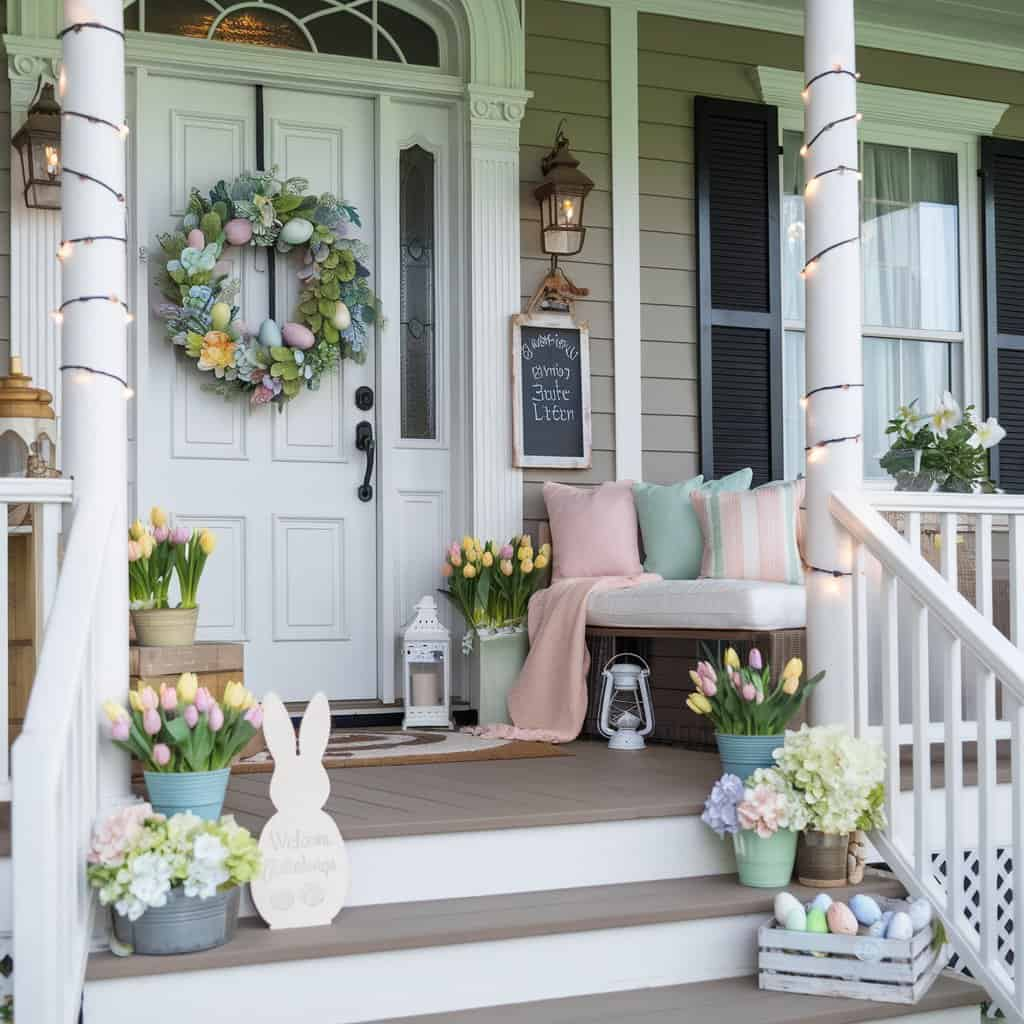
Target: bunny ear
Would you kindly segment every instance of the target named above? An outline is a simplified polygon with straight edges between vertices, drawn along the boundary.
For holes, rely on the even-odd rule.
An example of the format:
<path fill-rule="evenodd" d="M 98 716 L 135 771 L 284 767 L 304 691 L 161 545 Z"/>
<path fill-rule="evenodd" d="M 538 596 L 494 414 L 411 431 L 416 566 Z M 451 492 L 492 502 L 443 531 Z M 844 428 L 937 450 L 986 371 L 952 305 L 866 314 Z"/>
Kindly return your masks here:
<path fill-rule="evenodd" d="M 319 692 L 311 699 L 302 718 L 299 734 L 300 757 L 319 762 L 326 750 L 330 732 L 331 718 L 329 705 L 325 693 Z"/>
<path fill-rule="evenodd" d="M 265 696 L 262 703 L 264 715 L 263 732 L 270 752 L 275 761 L 295 760 L 296 753 L 295 731 L 285 706 L 277 695 L 270 693 Z"/>

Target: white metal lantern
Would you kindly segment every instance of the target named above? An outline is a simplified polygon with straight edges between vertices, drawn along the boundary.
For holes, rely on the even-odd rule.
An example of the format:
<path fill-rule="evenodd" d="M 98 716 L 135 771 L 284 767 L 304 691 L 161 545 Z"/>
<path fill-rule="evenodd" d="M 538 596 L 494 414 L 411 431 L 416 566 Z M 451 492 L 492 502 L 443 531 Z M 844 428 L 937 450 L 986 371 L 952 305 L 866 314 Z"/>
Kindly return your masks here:
<path fill-rule="evenodd" d="M 432 596 L 425 596 L 416 604 L 414 617 L 403 633 L 404 709 L 403 728 L 432 726 L 453 727 L 451 716 L 450 638 L 448 631 L 438 617 L 436 601 Z"/>
<path fill-rule="evenodd" d="M 610 659 L 602 671 L 603 686 L 598 727 L 601 734 L 609 739 L 609 749 L 636 750 L 645 748 L 644 738 L 653 731 L 654 719 L 649 685 L 650 669 L 646 662 L 636 654 L 624 653 Z M 619 660 L 631 657 L 633 663 Z"/>

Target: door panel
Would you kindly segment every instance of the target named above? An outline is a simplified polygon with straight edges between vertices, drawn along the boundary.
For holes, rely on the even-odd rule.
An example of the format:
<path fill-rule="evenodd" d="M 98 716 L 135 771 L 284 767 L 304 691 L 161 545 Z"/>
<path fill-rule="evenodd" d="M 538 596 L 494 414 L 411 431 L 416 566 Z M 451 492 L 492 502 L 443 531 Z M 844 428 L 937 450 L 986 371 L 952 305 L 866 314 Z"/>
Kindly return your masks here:
<path fill-rule="evenodd" d="M 287 699 L 303 699 L 322 689 L 332 698 L 364 698 L 377 696 L 376 502 L 362 503 L 355 496 L 364 471 L 364 456 L 354 448 L 356 422 L 374 417 L 354 409 L 355 387 L 374 384 L 373 339 L 366 365 L 343 364 L 316 393 L 304 390 L 282 413 L 271 407 L 250 408 L 244 398 L 223 399 L 202 389 L 208 380 L 165 339 L 162 322 L 153 318 L 142 333 L 137 399 L 140 428 L 140 511 L 158 503 L 171 508 L 179 524 L 208 526 L 218 535 L 218 548 L 209 561 L 200 592 L 200 640 L 246 641 L 246 680 L 258 693 L 273 689 Z M 177 227 L 192 185 L 205 190 L 256 165 L 255 89 L 217 83 L 217 115 L 206 114 L 210 84 L 152 76 L 144 89 L 138 151 L 144 164 L 145 193 L 136 205 L 138 236 L 156 264 L 160 257 L 155 234 Z M 359 236 L 373 244 L 374 172 L 374 110 L 372 101 L 267 89 L 264 95 L 266 163 L 284 174 L 308 177 L 312 191 L 331 191 L 357 206 L 365 220 Z M 226 253 L 241 281 L 241 315 L 254 329 L 269 312 L 267 250 L 243 249 Z M 276 256 L 276 318 L 281 323 L 292 318 L 298 293 L 296 257 Z"/>

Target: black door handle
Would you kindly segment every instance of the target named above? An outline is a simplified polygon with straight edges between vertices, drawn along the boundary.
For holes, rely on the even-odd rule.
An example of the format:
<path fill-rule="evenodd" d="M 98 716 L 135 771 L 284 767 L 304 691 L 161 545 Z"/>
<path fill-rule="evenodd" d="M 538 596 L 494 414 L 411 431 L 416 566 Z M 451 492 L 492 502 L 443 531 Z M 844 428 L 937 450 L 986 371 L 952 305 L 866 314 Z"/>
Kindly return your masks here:
<path fill-rule="evenodd" d="M 366 453 L 366 465 L 363 483 L 357 488 L 357 495 L 360 501 L 365 502 L 371 501 L 373 497 L 373 488 L 370 482 L 374 467 L 376 443 L 373 434 L 373 428 L 371 422 L 363 420 L 359 422 L 356 427 L 355 447 L 359 450 Z"/>

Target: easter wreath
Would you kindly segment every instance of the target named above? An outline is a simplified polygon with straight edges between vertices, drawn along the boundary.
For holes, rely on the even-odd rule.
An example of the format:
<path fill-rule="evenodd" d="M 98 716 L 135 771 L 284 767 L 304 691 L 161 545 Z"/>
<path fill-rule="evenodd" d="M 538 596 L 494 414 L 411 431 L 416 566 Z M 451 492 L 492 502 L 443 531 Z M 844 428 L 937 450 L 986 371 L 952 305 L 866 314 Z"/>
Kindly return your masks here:
<path fill-rule="evenodd" d="M 318 390 L 323 374 L 334 370 L 341 359 L 365 360 L 371 325 L 380 317 L 380 301 L 368 284 L 367 246 L 346 232 L 362 226 L 357 209 L 330 194 L 310 195 L 305 178 L 280 179 L 274 171 L 242 174 L 229 183 L 222 180 L 205 196 L 193 188 L 180 230 L 157 237 L 167 260 L 156 281 L 166 301 L 156 310 L 166 324 L 167 335 L 201 371 L 213 373 L 208 388 L 227 397 L 240 392 L 248 394 L 253 405 L 275 403 L 280 408 L 305 388 Z M 220 260 L 226 246 L 272 247 L 279 253 L 295 252 L 301 261 L 297 272 L 302 285 L 294 320 L 282 326 L 267 318 L 254 333 L 242 318 L 236 301 L 240 285 Z"/>

